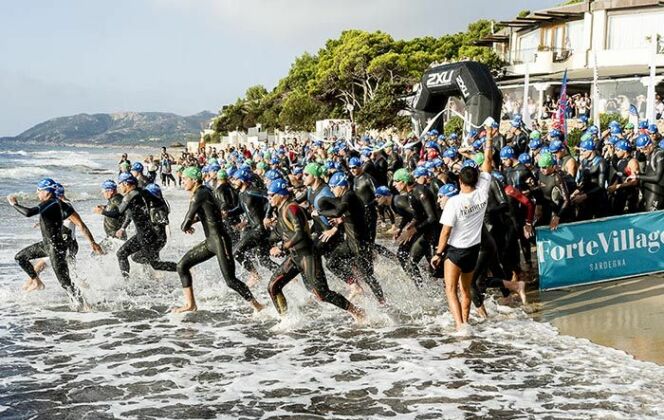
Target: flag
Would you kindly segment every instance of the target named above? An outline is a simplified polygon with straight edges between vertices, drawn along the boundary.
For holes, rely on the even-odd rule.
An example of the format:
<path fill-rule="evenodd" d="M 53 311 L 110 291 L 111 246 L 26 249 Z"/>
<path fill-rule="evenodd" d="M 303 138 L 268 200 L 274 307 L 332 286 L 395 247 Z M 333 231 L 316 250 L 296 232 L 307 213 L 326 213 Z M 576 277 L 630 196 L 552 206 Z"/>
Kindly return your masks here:
<path fill-rule="evenodd" d="M 566 124 L 566 120 L 567 104 L 568 100 L 566 91 L 568 79 L 567 78 L 567 70 L 565 70 L 562 81 L 561 88 L 559 103 L 557 112 L 553 123 L 553 127 L 561 131 L 566 138 L 567 131 Z"/>

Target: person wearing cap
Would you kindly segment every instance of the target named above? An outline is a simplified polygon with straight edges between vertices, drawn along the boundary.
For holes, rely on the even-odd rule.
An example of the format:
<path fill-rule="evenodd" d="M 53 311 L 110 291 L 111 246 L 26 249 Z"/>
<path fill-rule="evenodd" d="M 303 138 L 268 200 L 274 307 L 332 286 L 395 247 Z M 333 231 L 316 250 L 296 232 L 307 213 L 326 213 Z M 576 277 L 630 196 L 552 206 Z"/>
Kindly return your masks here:
<path fill-rule="evenodd" d="M 430 189 L 426 186 L 417 184 L 413 176 L 404 167 L 394 174 L 394 186 L 401 195 L 406 195 L 413 216 L 409 219 L 402 218 L 397 230 L 392 237 L 398 243 L 397 256 L 403 269 L 413 280 L 418 287 L 423 286 L 424 280 L 417 263 L 424 257 L 430 258 L 431 249 L 439 229 L 437 221 L 439 216 L 435 197 Z"/>
<path fill-rule="evenodd" d="M 231 240 L 223 225 L 220 209 L 211 190 L 202 184 L 202 175 L 199 167 L 187 167 L 183 173 L 184 189 L 190 193 L 189 207 L 180 229 L 186 234 L 194 234 L 193 224 L 200 222 L 205 235 L 205 239 L 186 252 L 177 264 L 177 272 L 181 281 L 185 303 L 181 306 L 172 310 L 178 313 L 198 310 L 194 295 L 191 268 L 208 260 L 216 257 L 222 275 L 227 286 L 241 296 L 256 311 L 263 309 L 263 305 L 256 300 L 248 287 L 236 277 Z"/>
<path fill-rule="evenodd" d="M 364 205 L 365 211 L 365 219 L 369 230 L 370 238 L 372 245 L 375 241 L 378 217 L 375 199 L 375 195 L 376 181 L 371 175 L 365 172 L 358 157 L 349 158 L 348 165 L 352 178 L 353 189 Z"/>
<path fill-rule="evenodd" d="M 217 172 L 217 186 L 213 192 L 213 196 L 223 215 L 238 207 L 239 203 L 238 193 L 235 188 L 231 185 L 229 174 L 226 170 L 222 169 Z M 240 223 L 239 217 L 223 217 L 223 223 L 233 242 L 240 240 L 240 232 L 234 227 Z"/>
<path fill-rule="evenodd" d="M 645 157 L 645 164 L 641 173 L 629 175 L 628 180 L 634 179 L 640 182 L 640 187 L 642 195 L 642 201 L 640 207 L 642 211 L 651 211 L 664 209 L 664 150 L 657 148 L 650 135 L 639 135 L 636 139 L 635 146 Z"/>
<path fill-rule="evenodd" d="M 269 255 L 268 232 L 263 223 L 267 213 L 268 201 L 265 195 L 252 186 L 252 173 L 247 169 L 242 169 L 234 173 L 232 182 L 234 187 L 238 192 L 238 205 L 233 209 L 224 212 L 225 217 L 233 218 L 241 216 L 245 219 L 235 227 L 241 232 L 240 241 L 235 245 L 234 257 L 249 274 L 247 285 L 251 287 L 259 283 L 260 276 L 251 258 L 256 257 L 262 266 L 272 271 L 279 266 L 271 260 Z"/>
<path fill-rule="evenodd" d="M 305 287 L 319 300 L 329 303 L 349 312 L 357 322 L 365 318 L 364 311 L 351 303 L 345 297 L 329 288 L 323 267 L 321 257 L 314 246 L 313 241 L 309 232 L 308 219 L 304 209 L 292 200 L 286 181 L 280 179 L 271 183 L 268 189 L 269 204 L 276 209 L 276 221 L 271 239 L 275 245 L 269 253 L 275 258 L 286 254 L 286 258 L 274 273 L 269 283 L 268 292 L 276 309 L 281 316 L 285 315 L 288 308 L 287 303 L 283 290 L 286 285 L 297 276 L 301 274 Z"/>
<path fill-rule="evenodd" d="M 632 175 L 639 174 L 640 170 L 639 163 L 631 154 L 632 149 L 630 143 L 626 140 L 622 139 L 613 144 L 614 152 L 609 161 L 609 186 L 607 190 L 611 210 L 610 215 L 621 215 L 626 213 L 633 213 L 638 211 L 639 197 L 638 181 L 634 178 L 627 179 Z"/>
<path fill-rule="evenodd" d="M 138 264 L 149 264 L 154 270 L 175 272 L 176 266 L 174 262 L 160 261 L 159 256 L 160 247 L 154 245 L 159 243 L 159 238 L 154 228 L 148 203 L 154 200 L 147 191 L 138 187 L 138 180 L 130 174 L 121 174 L 117 182 L 123 195 L 123 200 L 117 208 L 111 208 L 104 206 L 97 206 L 93 209 L 94 213 L 124 221 L 123 223 L 133 222 L 136 231 L 135 235 L 129 238 L 116 252 L 121 274 L 125 280 L 129 280 L 130 268 L 129 256 Z"/>
<path fill-rule="evenodd" d="M 606 188 L 608 181 L 608 165 L 604 158 L 597 153 L 595 144 L 593 140 L 584 135 L 578 147 L 579 151 L 580 164 L 577 176 L 577 188 L 570 196 L 572 202 L 577 208 L 577 215 L 576 220 L 580 221 L 603 217 L 608 214 L 608 200 L 606 194 Z"/>
<path fill-rule="evenodd" d="M 442 227 L 434 256 L 431 260 L 432 267 L 436 268 L 444 261 L 445 290 L 450 311 L 454 318 L 457 330 L 461 330 L 468 323 L 471 301 L 471 286 L 474 270 L 479 254 L 483 222 L 488 203 L 489 190 L 491 184 L 492 158 L 488 155 L 482 165 L 480 173 L 476 168 L 468 166 L 463 168 L 459 174 L 459 194 L 450 198 L 445 205 L 440 221 Z M 485 145 L 485 153 L 490 155 L 493 151 L 492 137 L 488 136 Z M 456 294 L 459 289 L 461 294 L 461 300 Z"/>
<path fill-rule="evenodd" d="M 144 167 L 142 163 L 138 162 L 134 162 L 131 167 L 130 173 L 137 181 L 137 188 L 144 188 L 150 182 L 143 174 Z"/>
<path fill-rule="evenodd" d="M 499 131 L 499 123 L 491 117 L 487 117 L 483 125 L 486 131 L 487 136 L 491 136 L 493 140 L 494 151 L 493 155 L 494 159 L 493 165 L 497 168 L 500 164 L 499 153 L 502 148 L 507 145 L 505 138 Z"/>
<path fill-rule="evenodd" d="M 577 175 L 579 163 L 570 153 L 566 145 L 559 139 L 555 139 L 550 142 L 549 147 L 549 151 L 553 156 L 566 177 L 570 177 L 574 181 Z"/>
<path fill-rule="evenodd" d="M 538 178 L 538 188 L 539 192 L 538 197 L 537 206 L 539 210 L 538 226 L 548 225 L 551 230 L 556 230 L 559 224 L 573 221 L 573 209 L 570 199 L 570 193 L 568 189 L 568 185 L 562 172 L 555 164 L 553 156 L 549 153 L 545 153 L 540 155 L 537 163 L 540 170 Z"/>
<path fill-rule="evenodd" d="M 118 162 L 118 175 L 124 172 L 129 172 L 129 170 L 131 166 L 131 162 L 128 158 L 128 157 L 127 153 L 123 153 L 121 156 L 120 160 Z"/>
<path fill-rule="evenodd" d="M 55 196 L 56 182 L 49 178 L 44 178 L 37 185 L 37 193 L 40 203 L 34 207 L 26 207 L 19 204 L 15 195 L 8 195 L 7 200 L 12 207 L 25 217 L 31 217 L 39 215 L 39 223 L 42 236 L 42 240 L 23 249 L 15 255 L 15 260 L 31 280 L 25 289 L 27 291 L 41 290 L 43 285 L 30 260 L 48 257 L 58 280 L 63 288 L 67 293 L 72 302 L 82 309 L 86 306 L 80 291 L 71 281 L 67 259 L 67 246 L 63 233 L 63 225 L 64 217 L 60 202 Z"/>
<path fill-rule="evenodd" d="M 334 198 L 326 197 L 321 199 L 321 207 L 320 214 L 329 218 L 333 222 L 333 227 L 321 235 L 321 240 L 325 242 L 334 236 L 344 237 L 330 255 L 327 261 L 327 265 L 330 270 L 352 287 L 353 294 L 361 293 L 361 289 L 358 285 L 354 273 L 369 286 L 380 304 L 385 304 L 385 298 L 381 287 L 374 275 L 372 245 L 369 228 L 366 223 L 364 205 L 355 192 L 351 190 L 348 176 L 342 172 L 337 172 L 329 179 L 329 184 L 334 194 Z"/>
<path fill-rule="evenodd" d="M 506 136 L 506 142 L 514 149 L 517 156 L 522 153 L 525 152 L 529 141 L 529 137 L 527 133 L 523 130 L 523 121 L 519 118 L 514 118 L 510 123 L 510 128 Z"/>
<path fill-rule="evenodd" d="M 129 215 L 125 215 L 123 218 L 119 219 L 108 217 L 104 217 L 103 223 L 103 227 L 106 234 L 106 239 L 111 238 L 117 238 L 125 241 L 127 238 L 124 224 Z M 104 181 L 101 185 L 102 195 L 107 201 L 106 208 L 110 210 L 117 210 L 123 200 L 123 196 L 117 190 L 117 184 L 111 179 Z M 102 241 L 105 247 L 108 247 L 107 241 Z M 127 224 L 130 222 L 130 219 Z"/>

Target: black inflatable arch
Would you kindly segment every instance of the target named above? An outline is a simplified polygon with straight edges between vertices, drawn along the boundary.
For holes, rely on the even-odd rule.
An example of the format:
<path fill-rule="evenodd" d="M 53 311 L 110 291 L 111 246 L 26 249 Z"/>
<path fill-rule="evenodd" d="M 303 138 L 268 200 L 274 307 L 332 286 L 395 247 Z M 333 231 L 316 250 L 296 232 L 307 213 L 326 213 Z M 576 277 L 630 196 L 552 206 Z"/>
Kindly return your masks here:
<path fill-rule="evenodd" d="M 428 69 L 422 77 L 419 90 L 413 101 L 413 122 L 416 130 L 421 132 L 427 125 L 428 121 L 441 111 L 446 105 L 449 98 L 455 96 L 463 99 L 472 124 L 478 126 L 483 123 L 486 118 L 490 116 L 499 121 L 502 103 L 502 96 L 489 69 L 486 65 L 476 62 L 467 61 L 441 65 Z M 442 117 L 432 127 L 442 132 Z"/>

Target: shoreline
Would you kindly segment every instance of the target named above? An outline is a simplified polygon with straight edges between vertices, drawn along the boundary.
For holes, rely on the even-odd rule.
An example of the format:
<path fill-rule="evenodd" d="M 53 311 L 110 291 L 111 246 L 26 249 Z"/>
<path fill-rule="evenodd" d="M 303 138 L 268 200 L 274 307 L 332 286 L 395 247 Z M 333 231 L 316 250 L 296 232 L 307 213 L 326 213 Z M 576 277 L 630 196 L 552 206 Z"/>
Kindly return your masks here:
<path fill-rule="evenodd" d="M 535 320 L 552 324 L 561 334 L 587 339 L 593 343 L 623 351 L 638 360 L 652 362 L 664 367 L 664 328 L 660 328 L 664 321 L 664 274 L 660 273 L 568 289 L 529 292 L 529 296 L 533 301 L 529 315 Z"/>

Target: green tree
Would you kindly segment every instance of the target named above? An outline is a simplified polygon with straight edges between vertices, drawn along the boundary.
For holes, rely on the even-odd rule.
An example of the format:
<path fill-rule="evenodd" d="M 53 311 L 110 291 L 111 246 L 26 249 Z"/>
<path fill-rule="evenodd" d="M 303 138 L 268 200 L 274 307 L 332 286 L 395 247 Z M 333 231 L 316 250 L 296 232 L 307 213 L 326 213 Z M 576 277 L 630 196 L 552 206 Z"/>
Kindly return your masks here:
<path fill-rule="evenodd" d="M 297 131 L 312 130 L 315 126 L 316 120 L 320 118 L 321 104 L 314 98 L 301 90 L 295 90 L 287 95 L 283 102 L 283 106 L 279 115 L 279 119 L 284 128 Z"/>

